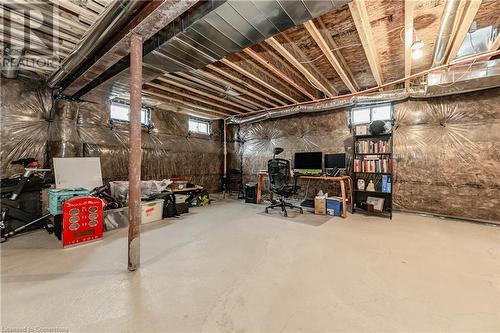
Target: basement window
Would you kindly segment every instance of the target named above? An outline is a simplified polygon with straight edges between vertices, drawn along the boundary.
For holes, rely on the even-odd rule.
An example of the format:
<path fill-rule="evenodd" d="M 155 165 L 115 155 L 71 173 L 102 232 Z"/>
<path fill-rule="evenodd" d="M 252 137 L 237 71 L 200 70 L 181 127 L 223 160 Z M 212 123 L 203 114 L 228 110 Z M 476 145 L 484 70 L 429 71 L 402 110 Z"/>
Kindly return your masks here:
<path fill-rule="evenodd" d="M 366 124 L 370 123 L 376 120 L 392 120 L 392 104 L 379 104 L 377 105 L 366 106 L 360 107 L 355 107 L 351 108 L 350 119 L 351 125 Z"/>
<path fill-rule="evenodd" d="M 197 118 L 189 118 L 188 123 L 188 129 L 189 133 L 194 133 L 206 135 L 210 135 L 211 133 L 211 123 L 210 121 Z"/>
<path fill-rule="evenodd" d="M 110 109 L 110 117 L 111 121 L 126 122 L 130 122 L 130 106 L 125 104 L 117 103 L 112 103 Z M 149 108 L 141 108 L 141 124 L 147 126 L 151 125 L 151 116 Z"/>

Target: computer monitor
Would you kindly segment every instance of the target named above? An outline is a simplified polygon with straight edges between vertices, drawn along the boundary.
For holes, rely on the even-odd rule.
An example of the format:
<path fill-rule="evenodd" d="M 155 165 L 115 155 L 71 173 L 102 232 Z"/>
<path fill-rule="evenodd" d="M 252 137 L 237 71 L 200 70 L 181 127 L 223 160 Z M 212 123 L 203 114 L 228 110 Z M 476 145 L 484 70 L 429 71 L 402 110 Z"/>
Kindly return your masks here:
<path fill-rule="evenodd" d="M 301 152 L 299 153 L 295 153 L 294 164 L 294 169 L 304 173 L 322 171 L 322 152 Z"/>
<path fill-rule="evenodd" d="M 337 168 L 341 169 L 346 168 L 346 154 L 344 153 L 337 153 L 335 154 L 325 154 L 324 159 L 324 165 L 325 169 L 330 169 Z"/>

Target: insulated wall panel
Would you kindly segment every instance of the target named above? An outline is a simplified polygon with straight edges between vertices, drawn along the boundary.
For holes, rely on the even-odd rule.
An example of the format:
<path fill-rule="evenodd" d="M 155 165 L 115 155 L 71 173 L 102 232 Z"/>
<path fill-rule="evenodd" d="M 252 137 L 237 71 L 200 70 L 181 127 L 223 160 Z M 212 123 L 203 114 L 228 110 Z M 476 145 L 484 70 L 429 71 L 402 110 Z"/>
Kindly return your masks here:
<path fill-rule="evenodd" d="M 500 89 L 496 88 L 479 92 L 420 100 L 407 100 L 395 104 L 394 150 L 394 204 L 396 208 L 484 220 L 500 221 L 500 139 Z M 334 111 L 299 115 L 267 120 L 262 122 L 231 127 L 229 150 L 229 167 L 239 169 L 241 159 L 245 181 L 255 180 L 258 170 L 265 169 L 267 160 L 271 158 L 274 146 L 286 149 L 280 156 L 291 160 L 296 151 L 321 151 L 325 153 L 347 152 L 348 164 L 352 163 L 352 136 L 348 128 L 348 109 Z M 320 189 L 330 192 L 338 190 L 319 181 L 311 181 L 300 184 L 304 187 L 300 194 L 312 196 Z"/>
<path fill-rule="evenodd" d="M 51 91 L 44 89 L 42 84 L 23 79 L 11 80 L 2 79 L 0 86 L 1 100 L 1 176 L 6 177 L 21 172 L 22 167 L 9 165 L 11 161 L 21 158 L 34 157 L 50 168 L 53 157 L 100 157 L 104 181 L 128 179 L 128 124 L 109 124 L 109 106 L 106 102 L 97 103 L 53 100 Z M 179 177 L 185 178 L 192 182 L 203 185 L 212 191 L 220 190 L 223 167 L 221 121 L 212 122 L 213 133 L 210 137 L 188 133 L 188 116 L 175 110 L 153 109 L 152 114 L 153 129 L 144 128 L 142 132 L 143 149 L 142 164 L 142 179 L 146 180 Z"/>
<path fill-rule="evenodd" d="M 43 86 L 37 82 L 29 81 L 23 79 L 15 80 L 0 78 L 0 92 L 1 156 L 1 174 L 2 178 L 11 176 L 22 171 L 22 167 L 11 165 L 12 161 L 22 158 L 36 158 L 43 164 L 46 162 L 47 146 L 52 105 L 52 99 L 51 92 L 43 88 Z"/>

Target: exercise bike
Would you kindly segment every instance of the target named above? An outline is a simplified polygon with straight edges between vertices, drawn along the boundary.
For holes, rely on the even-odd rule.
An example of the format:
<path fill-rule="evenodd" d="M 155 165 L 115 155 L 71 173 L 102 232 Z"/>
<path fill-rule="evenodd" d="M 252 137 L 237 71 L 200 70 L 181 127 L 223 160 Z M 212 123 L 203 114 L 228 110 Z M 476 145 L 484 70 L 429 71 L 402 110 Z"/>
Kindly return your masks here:
<path fill-rule="evenodd" d="M 14 165 L 21 165 L 25 168 L 23 174 L 19 177 L 11 179 L 4 179 L 1 181 L 0 198 L 1 207 L 0 220 L 1 242 L 3 243 L 9 238 L 24 231 L 33 230 L 39 228 L 45 228 L 49 233 L 53 233 L 53 225 L 49 218 L 50 214 L 40 216 L 40 190 L 51 186 L 40 176 L 51 169 L 41 169 L 38 161 L 33 158 L 26 158 L 11 162 Z"/>

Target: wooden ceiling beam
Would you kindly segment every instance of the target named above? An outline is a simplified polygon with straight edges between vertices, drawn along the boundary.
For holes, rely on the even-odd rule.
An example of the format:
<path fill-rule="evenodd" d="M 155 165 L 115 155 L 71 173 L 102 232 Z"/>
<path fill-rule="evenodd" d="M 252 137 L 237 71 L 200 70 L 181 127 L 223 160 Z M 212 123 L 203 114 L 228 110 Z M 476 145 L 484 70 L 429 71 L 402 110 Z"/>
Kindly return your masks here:
<path fill-rule="evenodd" d="M 311 84 L 298 69 L 291 65 L 290 65 L 288 61 L 282 61 L 285 59 L 280 55 L 266 43 L 260 43 L 259 46 L 261 48 L 268 54 L 267 59 L 274 63 L 278 63 L 280 66 L 280 68 L 286 69 L 289 73 L 293 73 L 292 77 L 303 87 L 305 87 L 308 91 L 312 91 L 315 99 L 322 98 L 319 94 L 321 91 L 315 87 L 314 88 Z"/>
<path fill-rule="evenodd" d="M 455 59 L 458 52 L 469 31 L 471 25 L 477 13 L 482 2 L 482 0 L 467 0 L 469 1 L 462 0 L 463 6 L 464 6 L 463 13 L 460 20 L 456 25 L 456 31 L 453 37 L 448 55 L 446 58 L 445 63 L 448 63 Z"/>
<path fill-rule="evenodd" d="M 220 60 L 220 62 L 239 73 L 253 81 L 282 97 L 290 102 L 294 103 L 298 103 L 299 101 L 278 89 L 257 76 L 251 73 L 234 63 L 224 58 Z M 286 103 L 282 104 L 286 106 Z"/>
<path fill-rule="evenodd" d="M 414 36 L 414 16 L 415 0 L 404 0 L 404 18 L 405 40 L 404 46 L 405 66 L 405 77 L 411 76 L 412 60 L 412 47 Z M 408 89 L 410 88 L 410 80 L 405 80 L 405 88 Z"/>
<path fill-rule="evenodd" d="M 348 65 L 345 59 L 342 55 L 338 49 L 340 48 L 338 44 L 334 41 L 332 36 L 327 27 L 321 18 L 319 17 L 316 19 L 323 37 L 327 43 L 327 45 L 336 57 L 347 74 L 355 88 L 359 91 L 359 85 L 356 81 L 353 74 Z"/>
<path fill-rule="evenodd" d="M 190 100 L 198 101 L 198 102 L 215 107 L 215 108 L 220 109 L 226 110 L 230 112 L 235 113 L 241 114 L 243 112 L 221 105 L 220 103 L 216 103 L 203 98 L 198 97 L 191 94 L 183 93 L 178 90 L 167 87 L 163 85 L 152 83 L 145 83 L 145 85 L 151 87 L 166 91 L 172 93 L 176 95 L 181 96 Z"/>
<path fill-rule="evenodd" d="M 285 105 L 285 103 L 277 98 L 262 91 L 251 85 L 249 85 L 244 81 L 237 77 L 215 66 L 211 65 L 208 65 L 205 67 L 214 71 L 228 79 L 232 80 L 242 85 L 249 89 L 244 89 L 233 83 L 227 80 L 218 77 L 210 73 L 205 70 L 200 71 L 205 75 L 209 75 L 210 78 L 220 83 L 233 89 L 274 107 L 275 106 L 281 105 Z M 270 101 L 260 96 L 265 96 L 273 101 Z M 248 90 L 254 91 L 258 93 L 262 95 L 258 95 Z"/>
<path fill-rule="evenodd" d="M 74 44 L 78 43 L 81 39 L 65 32 L 60 29 L 55 29 L 43 24 L 42 25 L 43 21 L 38 21 L 30 17 L 25 17 L 18 13 L 13 11 L 9 11 L 4 8 L 0 8 L 0 18 L 7 20 L 11 22 L 24 22 L 24 26 L 28 27 L 31 30 L 41 31 L 42 32 L 55 37 L 63 39 Z"/>
<path fill-rule="evenodd" d="M 352 0 L 348 5 L 352 16 L 368 62 L 375 80 L 379 86 L 383 84 L 383 79 L 380 66 L 380 62 L 378 60 L 378 55 L 374 43 L 373 35 L 364 0 Z"/>
<path fill-rule="evenodd" d="M 187 73 L 182 72 L 178 72 L 175 74 L 181 77 L 203 85 L 214 90 L 218 91 L 227 96 L 228 95 L 226 90 L 220 87 L 205 80 L 203 80 L 197 77 Z M 238 101 L 238 102 L 248 104 L 246 105 L 251 105 L 257 108 L 265 108 L 266 106 L 249 99 L 245 96 L 235 96 L 231 98 L 233 98 Z"/>
<path fill-rule="evenodd" d="M 85 23 L 92 24 L 98 19 L 98 15 L 93 12 L 85 7 L 82 7 L 68 0 L 47 0 L 57 7 L 63 8 L 78 15 L 79 19 L 85 22 Z"/>
<path fill-rule="evenodd" d="M 31 43 L 41 45 L 45 48 L 52 49 L 51 46 L 54 46 L 61 51 L 69 53 L 75 48 L 75 44 L 66 40 L 57 38 L 49 34 L 42 32 L 36 32 L 30 29 L 26 29 L 24 25 L 19 24 L 15 22 L 10 22 L 8 27 L 0 24 L 0 30 L 3 34 L 18 37 L 20 40 L 28 38 Z"/>
<path fill-rule="evenodd" d="M 148 94 L 164 100 L 173 104 L 175 103 L 183 105 L 193 109 L 194 110 L 198 110 L 211 114 L 217 114 L 224 117 L 230 116 L 232 114 L 225 112 L 215 110 L 201 106 L 173 97 L 165 95 L 149 90 L 143 90 L 143 94 L 147 95 Z"/>
<path fill-rule="evenodd" d="M 494 51 L 499 49 L 500 47 L 500 34 L 498 35 L 497 35 L 495 39 L 491 44 L 489 48 L 489 51 Z"/>
<path fill-rule="evenodd" d="M 90 25 L 77 20 L 71 19 L 63 16 L 58 13 L 54 14 L 53 12 L 41 7 L 40 5 L 35 2 L 20 2 L 14 6 L 13 5 L 13 10 L 8 10 L 11 11 L 22 12 L 26 10 L 26 8 L 30 10 L 28 15 L 33 15 L 34 12 L 35 17 L 41 16 L 43 21 L 44 16 L 45 18 L 49 17 L 54 21 L 58 23 L 66 29 L 72 31 L 78 30 L 84 35 Z M 72 17 L 76 18 L 75 16 Z"/>
<path fill-rule="evenodd" d="M 217 101 L 230 105 L 238 109 L 241 109 L 247 111 L 253 111 L 253 110 L 240 104 L 231 101 L 214 95 L 203 91 L 199 89 L 193 88 L 184 84 L 178 82 L 171 79 L 168 79 L 164 77 L 160 77 L 156 79 L 167 84 L 173 85 L 178 87 L 206 97 L 211 99 Z"/>
<path fill-rule="evenodd" d="M 273 37 L 269 37 L 271 38 L 266 39 L 266 43 L 268 44 L 276 51 L 282 56 L 303 75 L 308 79 L 313 86 L 320 90 L 324 93 L 329 97 L 334 97 L 335 95 L 324 85 L 301 63 L 282 45 Z"/>
<path fill-rule="evenodd" d="M 316 97 L 310 93 L 293 79 L 283 72 L 266 58 L 257 52 L 250 48 L 245 48 L 247 49 L 242 50 L 253 59 L 265 67 L 265 68 L 274 73 L 280 78 L 292 86 L 297 90 L 309 98 L 309 99 L 314 100 Z"/>
<path fill-rule="evenodd" d="M 320 48 L 322 52 L 335 70 L 341 79 L 351 92 L 356 92 L 357 90 L 346 71 L 343 68 L 340 62 L 333 53 L 325 40 L 316 26 L 311 19 L 303 24 L 306 29 L 316 43 Z"/>

